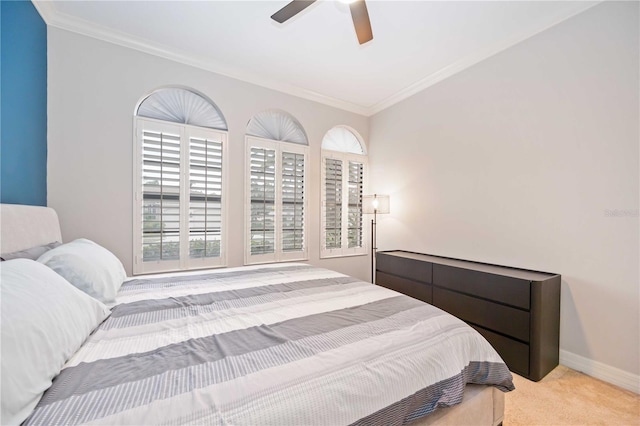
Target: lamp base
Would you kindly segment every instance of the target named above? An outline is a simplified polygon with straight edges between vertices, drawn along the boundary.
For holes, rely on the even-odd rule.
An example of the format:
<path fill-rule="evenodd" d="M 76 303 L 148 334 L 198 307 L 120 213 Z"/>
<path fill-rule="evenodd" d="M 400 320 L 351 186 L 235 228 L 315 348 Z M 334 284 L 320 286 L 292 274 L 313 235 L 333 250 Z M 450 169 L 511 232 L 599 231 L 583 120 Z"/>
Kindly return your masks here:
<path fill-rule="evenodd" d="M 376 245 L 376 227 L 375 212 L 374 217 L 371 222 L 371 283 L 375 284 L 375 256 L 377 248 Z"/>

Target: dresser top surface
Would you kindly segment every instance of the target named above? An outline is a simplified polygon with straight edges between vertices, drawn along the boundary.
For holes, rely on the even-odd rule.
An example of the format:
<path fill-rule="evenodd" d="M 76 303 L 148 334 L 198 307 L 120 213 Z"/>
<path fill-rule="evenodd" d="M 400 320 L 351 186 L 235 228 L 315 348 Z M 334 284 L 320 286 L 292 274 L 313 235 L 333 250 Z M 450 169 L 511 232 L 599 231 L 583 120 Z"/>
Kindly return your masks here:
<path fill-rule="evenodd" d="M 529 270 L 470 261 L 417 253 L 410 252 L 400 250 L 382 251 L 377 253 L 392 256 L 429 262 L 436 264 L 478 271 L 487 273 L 531 281 L 543 281 L 558 275 L 558 274 L 534 271 Z"/>

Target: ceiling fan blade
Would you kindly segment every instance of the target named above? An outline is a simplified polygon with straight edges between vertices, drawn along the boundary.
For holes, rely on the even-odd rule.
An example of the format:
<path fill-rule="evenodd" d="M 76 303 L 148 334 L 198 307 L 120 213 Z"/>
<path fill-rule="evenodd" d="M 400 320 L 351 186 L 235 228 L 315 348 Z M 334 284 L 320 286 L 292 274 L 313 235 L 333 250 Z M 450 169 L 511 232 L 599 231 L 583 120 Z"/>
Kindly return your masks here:
<path fill-rule="evenodd" d="M 286 21 L 305 9 L 317 0 L 293 0 L 281 9 L 272 15 L 271 18 L 277 22 L 282 23 Z"/>
<path fill-rule="evenodd" d="M 364 0 L 358 0 L 350 4 L 350 9 L 359 44 L 363 44 L 373 39 L 373 34 L 366 4 Z"/>

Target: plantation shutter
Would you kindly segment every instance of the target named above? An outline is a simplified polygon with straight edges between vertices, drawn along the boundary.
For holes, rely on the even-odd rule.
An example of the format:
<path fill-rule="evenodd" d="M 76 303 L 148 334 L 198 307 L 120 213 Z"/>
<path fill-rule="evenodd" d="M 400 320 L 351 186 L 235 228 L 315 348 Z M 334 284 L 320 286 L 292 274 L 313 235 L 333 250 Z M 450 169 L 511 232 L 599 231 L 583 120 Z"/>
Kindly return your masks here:
<path fill-rule="evenodd" d="M 169 126 L 164 126 L 168 131 L 156 130 L 142 130 L 142 215 L 141 220 L 142 228 L 142 257 L 143 261 L 179 260 L 180 208 L 180 129 Z"/>
<path fill-rule="evenodd" d="M 363 195 L 363 181 L 364 167 L 363 163 L 349 161 L 348 189 L 349 187 L 348 204 L 348 248 L 363 247 L 362 199 Z"/>
<path fill-rule="evenodd" d="M 364 178 L 366 171 L 366 152 L 362 138 L 358 136 L 356 131 L 345 126 L 335 126 L 326 133 L 322 141 L 322 185 L 321 189 L 322 195 L 321 227 L 322 231 L 320 254 L 321 258 L 366 254 L 362 201 L 363 197 Z"/>
<path fill-rule="evenodd" d="M 304 204 L 305 199 L 304 188 L 304 155 L 299 153 L 282 152 L 282 248 L 284 252 L 299 251 L 303 250 L 304 240 Z"/>
<path fill-rule="evenodd" d="M 221 251 L 222 213 L 222 141 L 214 139 L 197 137 L 190 137 L 189 145 L 189 253 L 191 258 L 203 258 L 220 257 Z"/>
<path fill-rule="evenodd" d="M 306 177 L 307 147 L 290 143 L 266 140 L 247 136 L 248 176 L 246 189 L 248 196 L 246 211 L 247 222 L 245 258 L 245 263 L 249 264 L 293 260 L 305 260 L 307 255 L 306 230 Z"/>
<path fill-rule="evenodd" d="M 251 255 L 271 254 L 275 252 L 275 204 L 276 190 L 275 186 L 276 168 L 276 150 L 257 147 L 251 147 L 250 154 L 250 212 L 250 247 Z"/>
<path fill-rule="evenodd" d="M 224 174 L 224 145 L 226 141 L 226 133 L 213 130 L 146 119 L 137 118 L 136 124 L 138 139 L 137 144 L 134 194 L 135 198 L 134 249 L 134 274 L 142 273 L 221 266 L 226 262 L 223 246 L 224 210 L 223 198 Z"/>
<path fill-rule="evenodd" d="M 324 212 L 325 218 L 325 246 L 329 249 L 337 249 L 341 247 L 342 243 L 342 182 L 343 178 L 342 167 L 342 160 L 330 158 L 325 158 L 324 170 L 325 174 L 324 184 L 325 194 L 324 200 L 325 200 Z"/>
<path fill-rule="evenodd" d="M 330 257 L 366 254 L 363 212 L 363 197 L 366 162 L 363 156 L 329 151 L 323 151 L 322 178 L 322 234 L 321 257 Z"/>

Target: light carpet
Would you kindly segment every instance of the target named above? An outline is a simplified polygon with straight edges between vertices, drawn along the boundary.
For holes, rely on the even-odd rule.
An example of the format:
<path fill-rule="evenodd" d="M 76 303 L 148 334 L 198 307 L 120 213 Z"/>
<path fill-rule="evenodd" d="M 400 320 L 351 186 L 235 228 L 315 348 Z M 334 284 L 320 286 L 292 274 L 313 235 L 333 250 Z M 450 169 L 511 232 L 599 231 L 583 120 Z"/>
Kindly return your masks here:
<path fill-rule="evenodd" d="M 631 425 L 636 426 L 640 425 L 640 395 L 615 386 L 563 366 L 559 366 L 538 382 L 533 382 L 514 374 L 515 391 L 506 393 L 504 426 L 535 425 Z"/>

